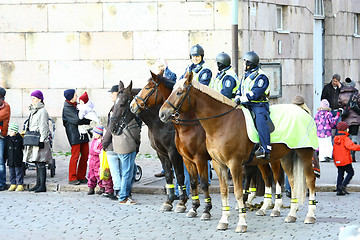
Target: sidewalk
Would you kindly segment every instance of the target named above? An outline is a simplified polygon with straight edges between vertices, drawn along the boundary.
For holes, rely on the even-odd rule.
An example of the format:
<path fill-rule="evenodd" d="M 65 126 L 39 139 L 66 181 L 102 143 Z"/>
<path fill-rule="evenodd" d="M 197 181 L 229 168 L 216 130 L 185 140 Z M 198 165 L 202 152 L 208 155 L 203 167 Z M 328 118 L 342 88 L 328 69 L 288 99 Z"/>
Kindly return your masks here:
<path fill-rule="evenodd" d="M 146 194 L 164 194 L 165 178 L 155 178 L 153 174 L 161 172 L 161 163 L 157 157 L 147 154 L 137 154 L 136 162 L 142 169 L 143 174 L 139 182 L 134 183 L 132 192 Z M 47 187 L 48 191 L 87 191 L 88 189 L 87 185 L 85 184 L 75 186 L 68 184 L 68 164 L 70 156 L 60 155 L 59 153 L 55 153 L 56 173 L 54 177 L 50 177 L 50 170 L 47 171 Z M 321 162 L 321 178 L 316 180 L 316 191 L 327 192 L 331 192 L 335 189 L 337 174 L 337 170 L 333 162 Z M 360 163 L 356 161 L 353 165 L 355 174 L 348 187 L 348 191 L 360 191 Z M 29 184 L 32 185 L 36 182 L 36 170 L 27 170 L 24 178 L 24 182 L 27 188 Z M 219 184 L 218 177 L 213 169 L 213 176 L 210 191 L 212 193 L 219 193 Z M 230 184 L 230 192 L 233 192 L 233 188 Z M 9 176 L 7 172 L 7 180 Z"/>

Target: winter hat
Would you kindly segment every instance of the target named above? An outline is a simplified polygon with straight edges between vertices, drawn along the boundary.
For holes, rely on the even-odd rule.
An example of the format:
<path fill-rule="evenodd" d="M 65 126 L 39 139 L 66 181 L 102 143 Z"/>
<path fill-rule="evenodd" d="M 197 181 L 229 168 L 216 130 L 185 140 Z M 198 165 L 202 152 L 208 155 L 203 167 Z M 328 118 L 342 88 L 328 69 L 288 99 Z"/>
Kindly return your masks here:
<path fill-rule="evenodd" d="M 36 90 L 32 92 L 31 95 L 32 96 L 37 98 L 43 101 L 44 99 L 43 94 L 40 90 Z"/>
<path fill-rule="evenodd" d="M 344 131 L 349 127 L 347 123 L 343 121 L 340 121 L 337 125 L 337 129 L 340 131 Z"/>
<path fill-rule="evenodd" d="M 0 98 L 4 100 L 6 94 L 6 90 L 4 88 L 0 87 Z"/>
<path fill-rule="evenodd" d="M 80 96 L 79 99 L 80 100 L 81 100 L 86 104 L 89 100 L 87 92 L 86 92 Z"/>
<path fill-rule="evenodd" d="M 113 85 L 109 91 L 107 92 L 119 92 L 119 89 L 118 85 Z"/>
<path fill-rule="evenodd" d="M 13 122 L 9 124 L 9 130 L 13 131 L 17 133 L 18 133 L 19 129 L 19 125 L 17 123 Z"/>
<path fill-rule="evenodd" d="M 293 100 L 293 101 L 292 103 L 297 105 L 301 105 L 305 103 L 304 97 L 300 94 L 297 94 Z"/>
<path fill-rule="evenodd" d="M 355 82 L 354 82 L 348 77 L 347 77 L 344 82 L 344 86 L 351 87 L 355 87 Z"/>
<path fill-rule="evenodd" d="M 99 124 L 101 125 L 97 125 L 97 126 L 93 128 L 93 132 L 98 134 L 102 136 L 103 135 L 103 131 L 104 129 L 103 125 Z"/>
<path fill-rule="evenodd" d="M 67 98 L 65 99 L 69 101 L 74 97 L 75 93 L 75 89 L 69 89 L 64 91 L 64 97 Z"/>

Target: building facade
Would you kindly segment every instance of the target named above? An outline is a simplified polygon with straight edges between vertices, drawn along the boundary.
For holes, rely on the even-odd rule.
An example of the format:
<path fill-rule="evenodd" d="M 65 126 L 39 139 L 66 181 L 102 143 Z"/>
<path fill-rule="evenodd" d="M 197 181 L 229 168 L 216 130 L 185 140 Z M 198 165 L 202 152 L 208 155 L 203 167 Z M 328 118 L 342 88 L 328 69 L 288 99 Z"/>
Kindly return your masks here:
<path fill-rule="evenodd" d="M 132 79 L 134 87 L 143 87 L 150 76 L 150 71 L 157 58 L 165 58 L 171 70 L 180 77 L 189 63 L 189 48 L 198 43 L 205 48 L 205 60 L 212 68 L 214 75 L 217 71 L 214 61 L 216 54 L 223 51 L 232 54 L 232 38 L 231 23 L 233 8 L 231 1 L 163 0 L 0 0 L 0 85 L 7 89 L 6 101 L 10 103 L 12 110 L 11 120 L 22 124 L 29 114 L 30 94 L 34 89 L 41 89 L 44 93 L 46 107 L 51 117 L 56 120 L 55 150 L 65 150 L 69 148 L 62 125 L 61 114 L 64 100 L 63 91 L 69 88 L 76 88 L 79 94 L 87 91 L 99 115 L 105 118 L 112 104 L 107 90 L 121 80 L 127 85 Z M 360 45 L 360 4 L 355 0 L 238 0 L 238 20 L 239 76 L 243 73 L 241 55 L 247 51 L 254 50 L 259 54 L 263 69 L 268 72 L 272 80 L 272 103 L 289 103 L 297 93 L 303 94 L 310 108 L 316 109 L 324 83 L 329 82 L 333 73 L 339 73 L 342 78 L 350 77 L 358 84 L 359 75 Z M 141 152 L 151 152 L 144 128 Z"/>

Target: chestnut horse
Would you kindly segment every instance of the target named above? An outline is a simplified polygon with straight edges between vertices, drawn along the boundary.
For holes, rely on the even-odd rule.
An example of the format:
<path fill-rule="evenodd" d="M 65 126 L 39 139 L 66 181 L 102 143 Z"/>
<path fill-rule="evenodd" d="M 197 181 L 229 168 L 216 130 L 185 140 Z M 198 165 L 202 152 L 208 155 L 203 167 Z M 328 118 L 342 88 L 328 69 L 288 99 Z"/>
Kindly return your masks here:
<path fill-rule="evenodd" d="M 189 217 L 195 217 L 197 214 L 197 210 L 200 205 L 198 194 L 198 173 L 200 176 L 201 187 L 205 196 L 205 209 L 201 219 L 204 220 L 210 219 L 211 199 L 209 194 L 208 177 L 208 168 L 207 161 L 211 158 L 206 150 L 205 141 L 205 131 L 196 119 L 197 118 L 193 110 L 185 113 L 181 113 L 181 120 L 173 121 L 174 126 L 176 130 L 175 142 L 179 152 L 183 157 L 184 162 L 188 170 L 191 179 L 192 199 L 193 201 L 192 206 L 187 215 Z M 139 113 L 155 105 L 163 104 L 170 94 L 175 83 L 161 76 L 151 73 L 148 83 L 134 99 L 130 106 L 133 113 Z M 272 181 L 271 170 L 268 164 L 263 165 L 258 165 L 266 185 L 264 203 L 261 208 L 256 214 L 261 216 L 265 215 L 272 202 L 272 193 L 271 195 Z M 271 164 L 276 185 L 276 195 L 275 206 L 270 216 L 280 216 L 280 211 L 282 204 L 281 191 L 281 187 L 283 180 L 283 173 L 280 165 L 280 161 L 276 161 Z M 245 172 L 248 172 L 250 176 L 254 176 L 253 174 L 258 173 L 254 170 L 249 171 L 252 166 L 245 166 Z M 255 196 L 255 191 L 250 191 L 250 197 L 247 202 L 250 204 Z M 245 189 L 248 190 L 250 178 L 245 178 Z M 245 192 L 247 196 L 248 191 Z"/>
<path fill-rule="evenodd" d="M 173 167 L 180 187 L 184 188 L 184 174 L 183 161 L 181 156 L 177 151 L 174 140 L 175 131 L 171 123 L 166 124 L 158 120 L 151 120 L 146 116 L 140 115 L 141 120 L 145 122 L 149 128 L 148 133 L 151 145 L 155 149 L 164 169 L 167 186 L 167 192 L 168 198 L 160 210 L 167 211 L 172 210 L 172 203 L 175 199 L 173 180 L 173 174 L 172 167 Z M 113 113 L 110 119 L 109 128 L 115 135 L 123 125 L 125 120 L 136 117 L 130 110 L 130 103 L 135 95 L 140 91 L 140 89 L 134 90 L 132 88 L 132 80 L 126 90 L 121 80 L 119 86 L 119 92 L 113 108 Z M 179 191 L 180 197 L 180 201 L 177 205 L 175 211 L 178 212 L 184 212 L 186 208 L 185 206 L 187 199 L 186 191 Z M 158 113 L 159 107 L 152 113 L 151 118 L 158 118 Z"/>
<path fill-rule="evenodd" d="M 219 178 L 222 201 L 222 216 L 217 227 L 220 231 L 228 228 L 228 219 L 230 212 L 228 197 L 228 174 L 227 169 L 229 168 L 231 173 L 234 185 L 234 192 L 239 208 L 239 220 L 235 232 L 247 232 L 246 213 L 246 209 L 243 202 L 242 175 L 241 167 L 248 159 L 254 145 L 247 136 L 245 117 L 240 105 L 237 107 L 235 103 L 213 90 L 192 80 L 192 73 L 187 78 L 177 83 L 169 97 L 160 109 L 159 115 L 161 120 L 165 122 L 170 122 L 173 117 L 177 117 L 180 112 L 187 112 L 191 110 L 195 112 L 206 133 L 206 147 L 213 160 L 213 166 Z M 312 167 L 312 163 L 313 147 L 307 147 L 291 149 L 284 143 L 272 143 L 272 151 L 270 160 L 255 159 L 249 164 L 256 165 L 267 163 L 276 160 L 281 159 L 281 164 L 288 177 L 292 190 L 292 198 L 290 211 L 284 222 L 295 222 L 297 218 L 296 213 L 299 206 L 299 196 L 302 200 L 305 196 L 305 189 L 303 180 L 305 174 L 307 187 L 309 188 L 309 206 L 306 218 L 304 223 L 314 223 L 316 206 L 315 195 L 315 176 Z M 298 174 L 294 174 L 292 170 L 299 166 L 303 173 Z M 311 138 L 316 137 L 316 132 L 311 131 Z"/>

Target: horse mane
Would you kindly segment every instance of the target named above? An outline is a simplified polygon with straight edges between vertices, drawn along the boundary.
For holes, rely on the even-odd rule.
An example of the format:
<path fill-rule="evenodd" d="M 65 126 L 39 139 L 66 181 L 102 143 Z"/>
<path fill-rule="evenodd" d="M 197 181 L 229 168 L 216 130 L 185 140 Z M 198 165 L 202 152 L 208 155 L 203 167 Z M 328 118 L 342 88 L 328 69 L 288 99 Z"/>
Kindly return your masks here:
<path fill-rule="evenodd" d="M 172 90 L 176 82 L 164 77 L 163 76 L 159 74 L 160 75 L 157 75 L 159 82 L 160 84 L 161 82 L 164 83 L 164 86 L 169 89 Z M 151 77 L 149 80 L 150 82 Z"/>
<path fill-rule="evenodd" d="M 231 107 L 235 107 L 236 105 L 237 104 L 230 99 L 223 95 L 219 92 L 205 85 L 200 83 L 197 81 L 192 81 L 192 86 L 196 89 L 221 102 Z M 184 78 L 184 79 L 176 83 L 175 87 L 173 88 L 175 89 L 178 87 L 184 88 L 184 83 L 186 80 L 186 78 Z M 240 106 L 241 105 L 237 106 L 240 107 Z"/>

